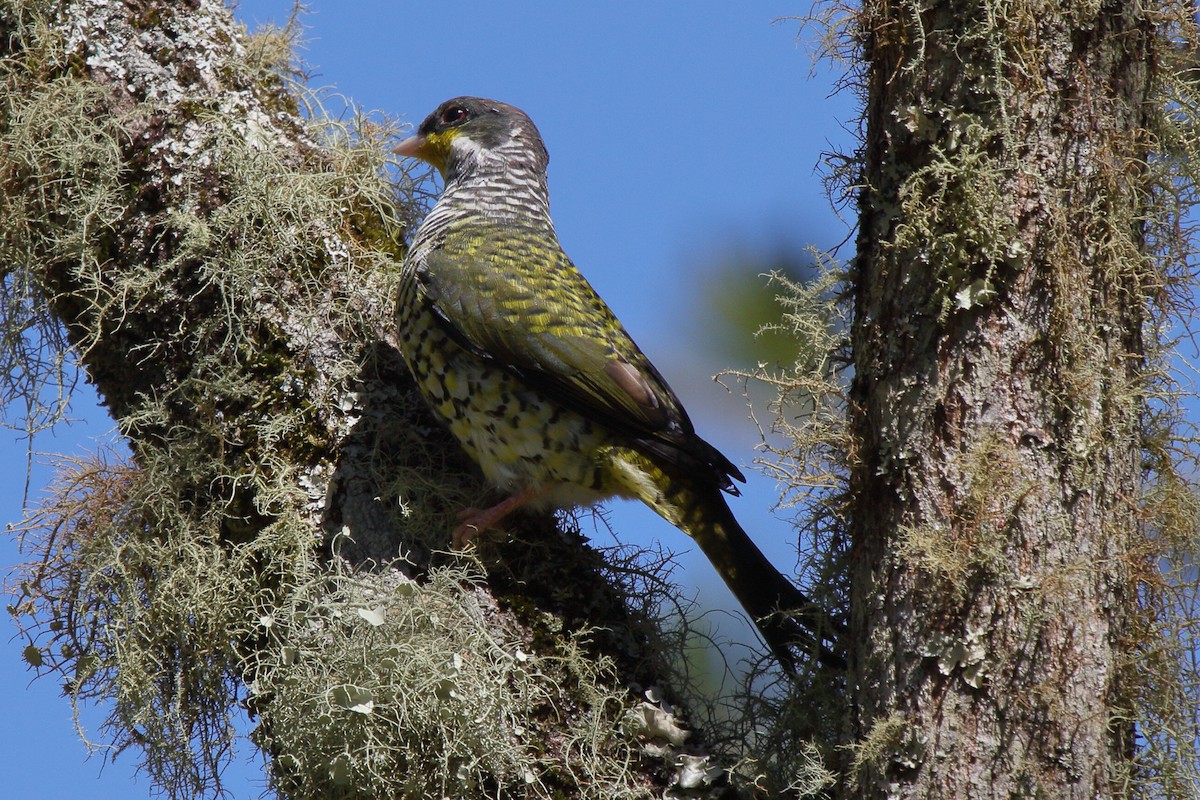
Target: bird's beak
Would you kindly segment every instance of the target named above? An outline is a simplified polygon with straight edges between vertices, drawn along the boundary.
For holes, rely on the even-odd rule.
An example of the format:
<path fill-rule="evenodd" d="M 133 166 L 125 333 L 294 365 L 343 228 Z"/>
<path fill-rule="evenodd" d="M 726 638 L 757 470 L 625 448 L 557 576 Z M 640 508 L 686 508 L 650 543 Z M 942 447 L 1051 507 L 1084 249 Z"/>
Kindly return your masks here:
<path fill-rule="evenodd" d="M 403 141 L 391 151 L 395 154 L 403 157 L 420 158 L 422 149 L 426 143 L 425 136 L 417 135 Z"/>

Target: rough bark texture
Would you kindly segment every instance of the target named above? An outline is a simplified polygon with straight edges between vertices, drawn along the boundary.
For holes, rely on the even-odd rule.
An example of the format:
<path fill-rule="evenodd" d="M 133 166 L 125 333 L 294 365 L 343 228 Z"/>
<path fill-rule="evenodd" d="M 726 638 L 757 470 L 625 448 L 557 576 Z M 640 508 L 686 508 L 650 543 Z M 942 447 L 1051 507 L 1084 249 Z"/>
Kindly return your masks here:
<path fill-rule="evenodd" d="M 1127 557 L 1137 526 L 1144 264 L 1137 218 L 1142 149 L 1138 140 L 1150 78 L 1150 27 L 1140 4 L 872 3 L 864 8 L 862 35 L 869 66 L 865 177 L 855 284 L 853 423 L 862 448 L 853 477 L 853 661 L 856 734 L 863 749 L 845 796 L 904 798 L 1100 798 L 1118 795 L 1132 744 L 1119 673 L 1123 626 L 1131 604 Z"/>
<path fill-rule="evenodd" d="M 216 661 L 219 646 L 236 636 L 244 685 L 264 678 L 254 668 L 281 651 L 274 637 L 290 611 L 317 615 L 294 626 L 313 659 L 345 630 L 353 652 L 354 613 L 315 611 L 281 589 L 289 562 L 263 542 L 264 530 L 278 537 L 282 520 L 301 520 L 314 550 L 333 551 L 360 575 L 355 591 L 388 613 L 362 609 L 371 625 L 403 612 L 400 589 L 421 586 L 435 548 L 446 546 L 459 496 L 480 502 L 480 485 L 448 437 L 427 415 L 390 343 L 392 266 L 403 253 L 397 216 L 412 211 L 343 180 L 343 170 L 369 174 L 380 168 L 367 151 L 329 153 L 313 140 L 282 82 L 250 69 L 245 34 L 217 2 L 110 1 L 0 4 L 0 45 L 12 82 L 0 122 L 8 142 L 32 142 L 28 156 L 4 160 L 5 231 L 5 280 L 33 279 L 81 354 L 84 368 L 133 449 L 133 473 L 156 475 L 154 500 L 198 524 L 215 519 L 213 542 L 230 560 L 255 547 L 264 590 L 232 617 L 237 626 L 262 615 L 257 631 L 217 631 L 210 649 L 201 641 L 149 659 L 163 669 L 153 676 L 171 704 L 194 661 Z M 512 664 L 486 690 L 516 692 L 512 668 L 531 681 L 537 697 L 506 698 L 527 719 L 525 731 L 464 718 L 482 737 L 478 757 L 515 745 L 544 760 L 462 780 L 485 796 L 639 796 L 661 792 L 675 774 L 671 758 L 650 757 L 618 730 L 627 722 L 620 708 L 643 700 L 635 686 L 655 684 L 623 596 L 600 576 L 601 560 L 542 517 L 523 528 L 528 540 L 505 545 L 487 584 L 463 584 L 459 606 L 441 606 L 426 627 L 484 625 Z M 422 772 L 415 755 L 441 744 L 441 731 L 370 752 L 382 783 L 357 785 L 359 763 L 338 771 L 315 747 L 351 752 L 357 745 L 311 739 L 284 753 L 269 726 L 287 709 L 270 709 L 280 696 L 266 691 L 253 699 L 283 792 L 338 792 L 337 796 L 400 796 L 394 781 L 411 781 L 412 796 L 468 793 L 453 781 L 468 768 L 441 762 L 438 774 Z M 256 214 L 254 192 L 284 191 L 283 179 L 248 187 L 247 176 L 272 159 L 301 184 L 323 187 L 328 204 L 291 199 Z M 572 631 L 594 626 L 586 659 L 612 658 L 594 674 L 548 677 L 570 662 Z M 420 689 L 451 681 L 481 657 L 447 640 L 442 660 Z M 105 670 L 118 632 L 98 617 L 82 640 Z M 160 544 L 178 533 L 146 507 L 134 528 Z M 91 519 L 62 519 L 55 530 L 99 538 L 103 512 Z M 346 730 L 362 730 L 368 708 L 346 691 Z M 328 685 L 315 685 L 297 695 L 317 702 L 312 715 L 329 714 Z M 589 773 L 581 752 L 607 750 L 608 774 Z M 280 251 L 262 260 L 249 245 L 269 231 Z M 422 701 L 434 717 L 453 705 L 429 688 Z M 207 786 L 201 776 L 164 788 L 184 797 Z M 181 643 L 205 610 L 193 606 L 182 619 Z M 151 562 L 137 577 L 153 589 L 157 565 Z M 367 572 L 403 553 L 410 561 Z M 671 718 L 646 704 L 643 710 L 664 724 Z M 236 165 L 227 157 L 240 147 L 248 154 Z M 78 668 L 78 648 L 62 669 Z M 98 201 L 100 185 L 118 187 Z M 143 742 L 135 730 L 123 743 Z"/>

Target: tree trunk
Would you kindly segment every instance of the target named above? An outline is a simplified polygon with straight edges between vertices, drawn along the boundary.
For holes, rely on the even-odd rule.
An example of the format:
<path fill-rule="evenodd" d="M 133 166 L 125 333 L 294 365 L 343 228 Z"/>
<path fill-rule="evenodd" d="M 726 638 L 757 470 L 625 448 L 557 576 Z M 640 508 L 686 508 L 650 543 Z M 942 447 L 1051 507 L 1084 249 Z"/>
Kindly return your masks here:
<path fill-rule="evenodd" d="M 866 3 L 861 29 L 868 62 L 865 173 L 854 287 L 852 422 L 861 449 L 852 480 L 852 654 L 857 756 L 844 796 L 898 798 L 1102 798 L 1117 795 L 1130 767 L 1132 732 L 1121 675 L 1122 639 L 1135 599 L 1130 577 L 1130 548 L 1138 533 L 1139 425 L 1146 395 L 1141 331 L 1151 272 L 1139 225 L 1147 148 L 1142 132 L 1151 78 L 1153 32 L 1142 5 L 1124 2 L 1085 6 L 943 3 Z"/>

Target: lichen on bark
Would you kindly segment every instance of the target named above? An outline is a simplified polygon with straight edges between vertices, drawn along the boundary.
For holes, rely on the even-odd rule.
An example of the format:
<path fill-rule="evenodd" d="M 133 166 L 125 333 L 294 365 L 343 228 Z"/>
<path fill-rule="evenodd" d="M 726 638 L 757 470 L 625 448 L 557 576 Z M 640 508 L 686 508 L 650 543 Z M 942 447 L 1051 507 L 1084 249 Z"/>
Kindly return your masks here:
<path fill-rule="evenodd" d="M 673 756 L 701 747 L 696 736 L 649 750 L 662 731 L 631 724 L 646 703 L 665 721 L 674 715 L 638 692 L 669 673 L 635 625 L 654 626 L 639 604 L 652 601 L 547 517 L 529 519 L 504 559 L 484 551 L 479 561 L 444 553 L 456 510 L 479 500 L 485 490 L 476 471 L 425 411 L 390 340 L 393 289 L 407 226 L 422 212 L 414 181 L 383 157 L 400 126 L 380 116 L 330 120 L 296 80 L 282 31 L 250 39 L 224 6 L 211 1 L 0 2 L 5 93 L 0 114 L 0 261 L 9 303 L 0 353 L 6 367 L 31 365 L 27 354 L 74 352 L 130 451 L 65 465 L 50 498 L 21 525 L 34 560 L 16 585 L 12 612 L 29 643 L 25 657 L 42 672 L 62 677 L 74 702 L 101 702 L 108 713 L 99 745 L 135 751 L 158 789 L 175 798 L 217 794 L 238 733 L 238 715 L 249 713 L 275 789 L 285 796 L 650 796 L 679 778 Z M 7 384 L 8 397 L 21 397 L 29 383 Z"/>
<path fill-rule="evenodd" d="M 1181 273 L 1181 263 L 1160 251 L 1147 233 L 1164 177 L 1148 166 L 1162 130 L 1151 109 L 1172 102 L 1162 91 L 1173 37 L 1193 30 L 1182 8 L 1108 4 L 867 4 L 857 19 L 868 96 L 860 203 L 862 216 L 854 272 L 852 424 L 860 453 L 851 480 L 855 735 L 870 746 L 848 777 L 846 796 L 1103 797 L 1122 795 L 1135 768 L 1133 652 L 1145 642 L 1141 619 L 1163 608 L 1144 604 L 1148 532 L 1143 491 L 1156 479 L 1144 467 L 1146 413 L 1155 396 L 1164 350 L 1145 336 L 1171 305 L 1161 289 Z"/>

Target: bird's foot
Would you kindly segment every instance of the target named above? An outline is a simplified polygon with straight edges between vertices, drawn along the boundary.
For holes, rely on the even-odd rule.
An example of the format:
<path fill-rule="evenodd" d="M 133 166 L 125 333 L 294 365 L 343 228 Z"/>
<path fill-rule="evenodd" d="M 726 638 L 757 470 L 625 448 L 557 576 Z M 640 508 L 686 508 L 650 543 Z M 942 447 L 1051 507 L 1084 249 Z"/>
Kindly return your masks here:
<path fill-rule="evenodd" d="M 461 550 L 472 544 L 479 535 L 490 528 L 495 523 L 495 519 L 489 524 L 486 518 L 489 509 L 481 509 L 473 507 L 469 507 L 458 511 L 456 515 L 462 522 L 453 530 L 451 538 L 451 546 L 453 550 Z"/>
<path fill-rule="evenodd" d="M 484 532 L 495 527 L 497 523 L 510 513 L 546 492 L 551 487 L 534 487 L 522 490 L 510 496 L 496 505 L 486 509 L 468 508 L 458 512 L 458 517 L 463 520 L 453 531 L 451 539 L 452 550 L 460 550 L 465 548 Z"/>

